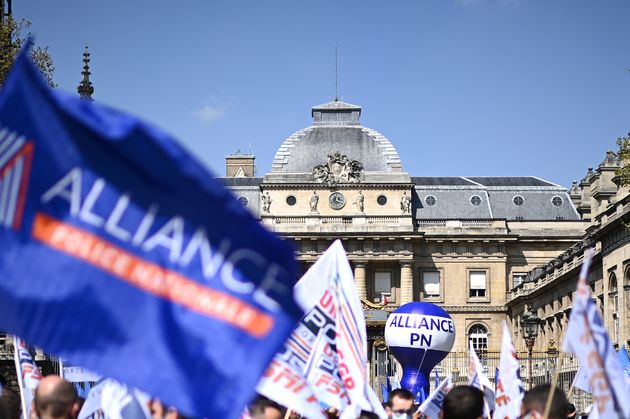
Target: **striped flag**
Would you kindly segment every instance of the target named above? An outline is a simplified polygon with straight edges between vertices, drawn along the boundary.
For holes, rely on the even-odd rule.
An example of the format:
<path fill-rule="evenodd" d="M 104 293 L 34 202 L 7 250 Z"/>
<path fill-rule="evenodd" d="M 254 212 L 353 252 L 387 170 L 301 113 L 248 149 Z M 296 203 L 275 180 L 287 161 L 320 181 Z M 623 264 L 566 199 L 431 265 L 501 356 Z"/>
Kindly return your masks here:
<path fill-rule="evenodd" d="M 594 401 L 594 407 L 602 417 L 611 418 L 625 418 L 630 417 L 630 403 L 629 392 L 623 368 L 612 345 L 599 311 L 591 297 L 590 289 L 587 283 L 587 276 L 593 253 L 593 249 L 588 249 L 585 253 L 581 271 L 573 301 L 573 306 L 565 336 L 563 351 L 575 354 L 578 358 L 584 375 L 588 377 Z"/>
<path fill-rule="evenodd" d="M 306 313 L 286 343 L 283 349 L 275 358 L 257 388 L 258 392 L 275 401 L 309 417 L 322 417 L 318 402 L 337 408 L 341 411 L 341 419 L 358 417 L 361 410 L 373 411 L 385 419 L 385 413 L 378 399 L 368 383 L 366 368 L 367 360 L 367 341 L 365 321 L 354 283 L 353 275 L 341 242 L 336 240 L 295 286 L 294 293 L 297 301 Z"/>
<path fill-rule="evenodd" d="M 4 226 L 17 230 L 21 225 L 24 209 L 27 185 L 30 173 L 33 151 L 33 144 L 15 131 L 8 128 L 0 126 L 0 226 Z"/>
<path fill-rule="evenodd" d="M 29 418 L 34 397 L 37 388 L 40 382 L 42 377 L 39 370 L 30 354 L 29 349 L 25 342 L 16 336 L 14 336 L 14 356 L 18 382 L 20 390 L 23 416 L 25 418 Z"/>

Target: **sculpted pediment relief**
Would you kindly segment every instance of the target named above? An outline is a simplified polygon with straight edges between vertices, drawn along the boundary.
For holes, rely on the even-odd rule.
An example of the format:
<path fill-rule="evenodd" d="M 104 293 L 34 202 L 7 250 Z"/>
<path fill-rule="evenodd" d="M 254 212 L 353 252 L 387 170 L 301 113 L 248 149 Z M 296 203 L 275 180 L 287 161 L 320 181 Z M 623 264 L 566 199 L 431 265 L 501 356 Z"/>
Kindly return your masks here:
<path fill-rule="evenodd" d="M 363 179 L 363 164 L 356 160 L 352 160 L 338 152 L 328 156 L 328 161 L 324 164 L 318 165 L 313 168 L 312 177 L 315 181 L 326 184 L 330 187 L 340 183 L 360 183 Z"/>

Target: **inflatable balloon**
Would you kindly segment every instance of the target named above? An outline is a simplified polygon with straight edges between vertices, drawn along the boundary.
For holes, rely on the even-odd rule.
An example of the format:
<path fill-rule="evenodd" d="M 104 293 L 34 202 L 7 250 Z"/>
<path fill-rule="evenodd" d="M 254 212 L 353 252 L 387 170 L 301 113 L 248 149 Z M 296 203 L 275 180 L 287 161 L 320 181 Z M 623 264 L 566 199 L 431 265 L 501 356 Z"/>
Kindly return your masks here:
<path fill-rule="evenodd" d="M 429 394 L 429 379 L 430 373 L 434 366 L 447 356 L 453 346 L 455 338 L 455 328 L 453 320 L 444 310 L 437 305 L 425 302 L 412 302 L 402 306 L 389 315 L 385 328 L 385 339 L 390 351 L 403 367 L 403 376 L 401 382 L 401 386 L 411 391 L 416 396 L 423 387 L 425 396 Z"/>

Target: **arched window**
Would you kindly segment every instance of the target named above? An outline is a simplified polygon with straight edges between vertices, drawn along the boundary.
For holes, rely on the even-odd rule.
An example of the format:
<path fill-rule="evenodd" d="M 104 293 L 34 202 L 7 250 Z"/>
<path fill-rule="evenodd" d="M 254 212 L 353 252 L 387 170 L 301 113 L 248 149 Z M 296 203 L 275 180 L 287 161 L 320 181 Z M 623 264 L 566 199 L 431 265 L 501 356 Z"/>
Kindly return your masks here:
<path fill-rule="evenodd" d="M 473 348 L 478 352 L 487 350 L 488 346 L 488 332 L 486 327 L 480 324 L 473 324 L 469 329 L 469 339 L 472 343 Z"/>
<path fill-rule="evenodd" d="M 609 279 L 609 303 L 610 311 L 612 319 L 612 338 L 613 342 L 618 341 L 619 339 L 620 325 L 619 302 L 618 285 L 615 273 L 611 272 Z"/>

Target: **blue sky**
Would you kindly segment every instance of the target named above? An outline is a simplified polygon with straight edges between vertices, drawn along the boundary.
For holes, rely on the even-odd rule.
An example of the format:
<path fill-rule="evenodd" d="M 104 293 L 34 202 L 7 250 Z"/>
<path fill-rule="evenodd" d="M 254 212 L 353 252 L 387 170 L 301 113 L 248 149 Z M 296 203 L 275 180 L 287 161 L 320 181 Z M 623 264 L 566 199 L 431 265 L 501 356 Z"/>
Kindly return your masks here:
<path fill-rule="evenodd" d="M 224 174 L 224 155 L 252 148 L 260 176 L 269 170 L 277 147 L 293 132 L 310 124 L 310 107 L 334 99 L 334 49 L 339 49 L 339 90 L 343 100 L 363 106 L 362 124 L 382 132 L 398 149 L 405 169 L 413 176 L 454 175 L 535 175 L 569 187 L 572 179 L 582 179 L 588 166 L 598 166 L 607 149 L 616 149 L 615 140 L 630 130 L 630 2 L 623 0 L 421 0 L 406 1 L 338 0 L 303 1 L 117 0 L 13 0 L 14 16 L 30 19 L 37 44 L 49 46 L 56 68 L 55 79 L 61 89 L 75 91 L 80 78 L 82 50 L 88 44 L 92 55 L 91 68 L 96 100 L 138 114 L 172 133 L 217 174 Z"/>

